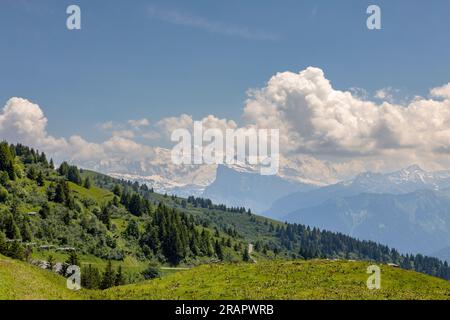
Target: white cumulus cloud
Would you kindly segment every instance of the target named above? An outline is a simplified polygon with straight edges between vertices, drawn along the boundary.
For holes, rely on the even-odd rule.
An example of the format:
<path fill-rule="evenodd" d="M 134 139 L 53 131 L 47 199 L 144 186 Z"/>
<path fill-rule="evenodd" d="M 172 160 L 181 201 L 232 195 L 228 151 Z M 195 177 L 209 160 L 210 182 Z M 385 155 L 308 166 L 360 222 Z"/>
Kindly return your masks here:
<path fill-rule="evenodd" d="M 62 138 L 56 138 L 48 134 L 46 130 L 47 120 L 39 106 L 25 99 L 15 97 L 8 100 L 1 113 L 0 114 L 0 138 L 12 143 L 13 142 L 19 142 L 44 149 L 51 150 L 56 150 L 67 146 L 67 141 Z"/>
<path fill-rule="evenodd" d="M 345 158 L 363 158 L 367 161 L 393 160 L 406 162 L 417 161 L 429 166 L 441 165 L 448 162 L 447 150 L 450 150 L 450 84 L 430 91 L 431 96 L 444 97 L 443 101 L 418 97 L 412 101 L 403 105 L 386 102 L 379 104 L 361 99 L 350 92 L 335 90 L 320 68 L 310 67 L 298 73 L 288 72 L 280 73 L 271 78 L 264 88 L 251 91 L 244 110 L 244 119 L 249 123 L 255 123 L 260 127 L 279 128 L 281 132 L 281 146 L 285 154 L 294 154 L 299 153 L 330 157 L 334 159 Z"/>
<path fill-rule="evenodd" d="M 429 98 L 418 97 L 406 103 L 394 103 L 386 100 L 388 92 L 378 92 L 378 100 L 371 102 L 363 89 L 336 90 L 320 68 L 310 67 L 297 73 L 291 72 L 279 73 L 272 77 L 263 88 L 250 90 L 243 112 L 244 127 L 280 129 L 281 175 L 311 181 L 334 182 L 365 170 L 387 171 L 417 163 L 428 170 L 450 169 L 450 83 L 430 90 Z M 55 137 L 47 132 L 47 119 L 42 110 L 37 104 L 21 98 L 10 98 L 0 112 L 0 140 L 4 139 L 12 143 L 20 142 L 39 149 L 60 160 L 68 160 L 89 168 L 110 172 L 127 172 L 135 174 L 150 172 L 174 177 L 173 171 L 183 175 L 183 170 L 176 171 L 167 158 L 168 150 L 155 146 L 170 146 L 170 134 L 177 129 L 183 128 L 193 131 L 194 118 L 187 114 L 162 119 L 152 124 L 146 118 L 126 121 L 122 123 L 106 122 L 100 125 L 110 136 L 101 142 L 91 142 L 78 135 L 67 137 Z M 234 121 L 209 115 L 200 119 L 204 128 L 237 129 L 239 125 Z M 152 147 L 138 141 L 152 140 Z M 185 171 L 191 174 L 199 169 L 195 168 Z"/>
<path fill-rule="evenodd" d="M 134 128 L 138 128 L 145 127 L 150 125 L 150 121 L 148 119 L 144 118 L 140 119 L 134 120 L 129 120 L 128 123 L 130 125 Z"/>

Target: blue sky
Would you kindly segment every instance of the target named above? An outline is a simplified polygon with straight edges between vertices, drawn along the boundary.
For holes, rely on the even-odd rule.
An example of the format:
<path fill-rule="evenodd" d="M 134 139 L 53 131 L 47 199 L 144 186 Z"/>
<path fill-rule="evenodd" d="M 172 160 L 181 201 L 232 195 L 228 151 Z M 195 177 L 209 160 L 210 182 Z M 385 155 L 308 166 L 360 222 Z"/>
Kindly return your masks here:
<path fill-rule="evenodd" d="M 371 92 L 384 87 L 399 88 L 404 95 L 426 95 L 430 89 L 449 82 L 450 58 L 450 2 L 446 0 L 420 1 L 211 1 L 97 1 L 50 1 L 1 0 L 0 9 L 0 103 L 4 103 L 12 96 L 27 98 L 40 105 L 49 120 L 48 131 L 57 136 L 80 134 L 94 141 L 102 137 L 95 125 L 108 120 L 121 121 L 145 117 L 155 121 L 161 118 L 186 113 L 198 118 L 210 114 L 239 121 L 248 89 L 263 87 L 270 77 L 280 71 L 300 71 L 311 65 L 322 68 L 336 89 L 359 87 Z M 82 9 L 82 31 L 68 31 L 65 26 L 66 6 L 77 3 Z M 369 4 L 378 4 L 382 10 L 382 31 L 369 31 L 366 27 L 366 9 Z"/>

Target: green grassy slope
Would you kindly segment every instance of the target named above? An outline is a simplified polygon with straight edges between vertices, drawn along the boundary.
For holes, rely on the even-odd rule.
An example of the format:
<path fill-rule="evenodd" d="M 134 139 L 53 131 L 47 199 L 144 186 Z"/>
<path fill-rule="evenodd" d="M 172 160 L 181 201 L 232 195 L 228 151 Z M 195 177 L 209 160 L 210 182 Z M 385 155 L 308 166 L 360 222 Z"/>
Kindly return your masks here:
<path fill-rule="evenodd" d="M 21 261 L 11 259 L 0 255 L 0 300 L 40 300 L 81 299 L 84 295 L 80 292 L 75 292 L 71 291 L 66 288 L 66 279 L 55 274 L 49 271 L 44 270 Z"/>
<path fill-rule="evenodd" d="M 186 299 L 190 300 L 201 299 L 348 299 L 450 299 L 450 282 L 418 273 L 381 265 L 381 290 L 369 290 L 366 286 L 368 262 L 331 261 L 321 260 L 297 261 L 270 261 L 254 264 L 227 264 L 205 265 L 182 271 L 157 279 L 138 284 L 116 287 L 103 291 L 84 290 L 76 292 L 66 289 L 64 278 L 45 270 L 40 269 L 23 262 L 0 256 L 0 300 L 9 299 L 41 300 L 104 299 Z"/>
<path fill-rule="evenodd" d="M 186 271 L 180 272 L 164 278 L 150 281 L 145 283 L 112 288 L 100 293 L 99 298 L 106 299 L 450 299 L 450 282 L 414 272 L 386 266 L 381 266 L 381 290 L 369 290 L 365 284 L 369 275 L 365 272 L 370 263 L 365 262 L 332 261 L 320 260 L 308 261 L 276 261 L 253 264 L 205 265 Z"/>
<path fill-rule="evenodd" d="M 95 201 L 99 204 L 104 204 L 110 201 L 114 198 L 114 194 L 110 191 L 93 186 L 89 189 L 87 189 L 74 183 L 70 182 L 69 181 L 69 186 L 72 192 L 80 197 L 91 199 Z"/>

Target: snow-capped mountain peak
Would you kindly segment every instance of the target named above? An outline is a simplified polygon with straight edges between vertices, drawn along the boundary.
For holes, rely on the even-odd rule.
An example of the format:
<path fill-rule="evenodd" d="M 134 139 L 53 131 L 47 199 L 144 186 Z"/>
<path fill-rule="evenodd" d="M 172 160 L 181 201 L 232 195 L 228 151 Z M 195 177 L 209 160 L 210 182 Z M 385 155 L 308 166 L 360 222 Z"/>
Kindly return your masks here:
<path fill-rule="evenodd" d="M 422 189 L 441 190 L 450 187 L 450 171 L 432 172 L 427 172 L 417 165 L 413 165 L 395 172 L 385 173 L 364 172 L 358 175 L 353 179 L 341 182 L 340 185 L 345 186 L 349 186 L 362 189 L 366 192 L 381 193 L 404 193 Z"/>

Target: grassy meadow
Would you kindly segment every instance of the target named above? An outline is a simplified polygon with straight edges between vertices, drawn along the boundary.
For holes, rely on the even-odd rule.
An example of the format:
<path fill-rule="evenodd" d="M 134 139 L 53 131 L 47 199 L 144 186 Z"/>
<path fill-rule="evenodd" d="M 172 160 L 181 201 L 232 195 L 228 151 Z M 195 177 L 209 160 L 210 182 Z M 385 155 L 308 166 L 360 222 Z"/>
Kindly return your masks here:
<path fill-rule="evenodd" d="M 205 299 L 229 299 L 233 300 L 248 299 L 282 299 L 297 300 L 318 299 L 322 300 L 351 299 L 416 299 L 423 300 L 434 299 L 445 300 L 450 299 L 450 282 L 430 276 L 385 265 L 381 265 L 381 290 L 369 290 L 365 284 L 369 275 L 366 272 L 369 262 L 319 260 L 297 261 L 265 261 L 258 263 L 218 264 L 203 265 L 190 269 L 179 269 L 164 273 L 161 278 L 130 285 L 115 287 L 103 291 L 97 290 L 82 290 L 75 292 L 65 288 L 65 279 L 51 272 L 37 268 L 26 263 L 0 256 L 0 299 L 38 300 L 45 299 L 55 300 L 90 299 L 145 300 L 167 299 L 171 300 L 184 299 L 190 300 Z"/>

